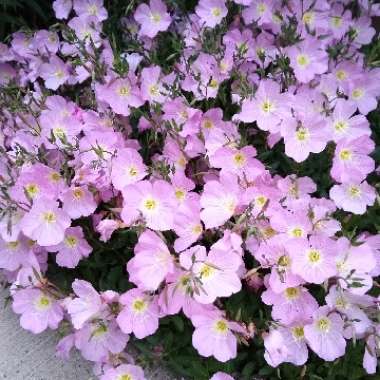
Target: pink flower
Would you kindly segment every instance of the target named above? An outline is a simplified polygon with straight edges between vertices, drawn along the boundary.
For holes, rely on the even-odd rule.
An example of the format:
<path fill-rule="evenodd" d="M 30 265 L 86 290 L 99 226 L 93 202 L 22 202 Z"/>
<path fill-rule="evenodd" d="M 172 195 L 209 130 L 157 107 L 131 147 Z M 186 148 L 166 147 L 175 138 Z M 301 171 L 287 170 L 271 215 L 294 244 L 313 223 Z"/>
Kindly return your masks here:
<path fill-rule="evenodd" d="M 5 241 L 0 238 L 0 268 L 5 269 L 9 271 L 13 271 L 17 269 L 22 266 L 26 262 L 29 255 L 30 250 L 27 239 L 24 237 L 20 236 L 17 240 L 13 241 Z"/>
<path fill-rule="evenodd" d="M 57 244 L 63 241 L 64 237 L 65 231 L 71 224 L 71 218 L 60 208 L 58 208 L 58 202 L 44 198 L 39 198 L 33 205 L 29 212 L 25 214 L 20 223 L 22 231 L 25 235 L 34 240 L 41 246 L 49 246 Z"/>
<path fill-rule="evenodd" d="M 117 318 L 117 322 L 123 332 L 128 334 L 133 332 L 137 339 L 141 339 L 154 333 L 158 329 L 159 321 L 159 312 L 156 298 L 152 298 L 141 291 L 137 289 L 132 289 L 121 295 L 120 302 L 123 306 L 123 308 Z"/>
<path fill-rule="evenodd" d="M 279 179 L 277 183 L 277 187 L 284 193 L 284 195 L 290 199 L 299 199 L 304 197 L 309 194 L 314 193 L 317 189 L 316 185 L 311 178 L 307 177 L 298 177 L 294 175 L 289 175 L 283 179 Z"/>
<path fill-rule="evenodd" d="M 96 227 L 97 232 L 99 232 L 101 236 L 100 235 L 100 240 L 104 242 L 108 241 L 111 237 L 113 232 L 117 229 L 120 228 L 120 222 L 116 220 L 108 219 L 104 219 L 100 221 Z"/>
<path fill-rule="evenodd" d="M 45 81 L 45 86 L 49 89 L 56 90 L 69 79 L 70 76 L 68 67 L 61 59 L 54 55 L 51 57 L 49 62 L 42 64 L 39 71 L 40 75 Z"/>
<path fill-rule="evenodd" d="M 231 376 L 223 372 L 217 372 L 209 379 L 212 380 L 233 380 L 235 379 Z"/>
<path fill-rule="evenodd" d="M 319 236 L 310 236 L 309 240 L 294 240 L 289 243 L 289 250 L 291 252 L 291 267 L 293 272 L 301 277 L 306 281 L 312 283 L 320 284 L 329 278 L 336 275 L 336 271 L 335 258 L 336 254 L 334 240 L 321 235 Z"/>
<path fill-rule="evenodd" d="M 256 121 L 259 128 L 265 131 L 278 132 L 279 130 L 279 126 L 283 119 L 290 117 L 290 110 L 287 101 L 286 95 L 280 93 L 280 87 L 276 82 L 269 80 L 262 80 L 260 83 L 253 100 L 244 100 L 242 106 L 241 112 L 233 117 L 234 120 L 239 120 L 247 123 Z"/>
<path fill-rule="evenodd" d="M 242 265 L 242 260 L 240 256 L 231 252 L 231 250 L 220 247 L 215 243 L 206 257 L 205 247 L 197 246 L 193 247 L 181 255 L 193 255 L 193 253 L 198 251 L 198 255 L 193 268 L 193 273 L 199 280 L 201 285 L 199 291 L 194 293 L 194 299 L 201 303 L 206 304 L 214 302 L 217 297 L 227 297 L 240 291 L 241 287 L 241 281 L 238 274 L 238 271 Z"/>
<path fill-rule="evenodd" d="M 114 368 L 110 368 L 106 370 L 104 374 L 100 378 L 100 380 L 146 380 L 142 368 L 136 365 L 126 364 L 122 364 Z"/>
<path fill-rule="evenodd" d="M 103 0 L 74 0 L 74 9 L 78 16 L 84 18 L 92 16 L 96 18 L 99 22 L 106 20 L 108 16 L 107 10 L 103 7 Z"/>
<path fill-rule="evenodd" d="M 95 362 L 106 361 L 108 358 L 110 353 L 114 354 L 118 354 L 123 351 L 129 339 L 129 336 L 121 332 L 115 321 L 110 322 L 103 320 L 92 323 L 88 323 L 75 333 L 75 346 L 80 351 L 84 358 Z"/>
<path fill-rule="evenodd" d="M 13 295 L 13 302 L 12 306 L 14 313 L 21 314 L 20 323 L 21 327 L 35 334 L 40 333 L 48 328 L 57 329 L 60 322 L 63 318 L 63 311 L 59 303 L 48 294 L 38 289 L 27 288 L 25 289 L 17 290 Z"/>
<path fill-rule="evenodd" d="M 302 83 L 306 83 L 312 80 L 316 74 L 324 74 L 328 69 L 328 56 L 326 52 L 322 50 L 316 49 L 316 46 L 320 45 L 320 43 L 310 38 L 296 45 L 289 47 L 287 53 L 290 59 L 290 65 L 294 70 L 297 80 Z"/>
<path fill-rule="evenodd" d="M 165 99 L 165 89 L 160 79 L 161 73 L 161 68 L 158 66 L 152 66 L 143 69 L 141 73 L 141 95 L 144 100 L 151 102 L 155 102 L 162 103 Z"/>
<path fill-rule="evenodd" d="M 149 6 L 143 3 L 138 6 L 134 14 L 134 18 L 141 27 L 139 33 L 142 36 L 146 36 L 150 38 L 154 38 L 160 31 L 166 31 L 172 21 L 170 15 L 167 11 L 166 5 L 160 0 L 150 0 Z"/>
<path fill-rule="evenodd" d="M 226 16 L 228 11 L 225 4 L 225 0 L 200 0 L 194 12 L 200 17 L 200 23 L 208 27 L 213 28 L 217 25 L 221 23 L 222 19 Z"/>
<path fill-rule="evenodd" d="M 49 146 L 51 141 L 59 146 L 64 148 L 66 146 L 70 144 L 76 146 L 77 136 L 81 131 L 83 127 L 77 118 L 71 115 L 63 115 L 54 111 L 46 111 L 41 114 L 40 118 L 41 132 L 41 136 L 48 140 Z"/>
<path fill-rule="evenodd" d="M 378 338 L 380 334 L 380 326 L 378 325 L 372 330 L 374 330 L 368 337 L 366 340 L 364 356 L 363 357 L 363 367 L 368 374 L 376 374 L 376 370 L 378 363 L 378 351 L 377 353 L 378 345 Z"/>
<path fill-rule="evenodd" d="M 199 354 L 205 357 L 214 356 L 218 361 L 225 362 L 236 357 L 237 353 L 237 340 L 233 332 L 241 330 L 238 324 L 225 319 L 217 309 L 200 315 L 196 315 L 192 316 L 192 322 L 195 328 L 192 339 L 192 344 Z"/>
<path fill-rule="evenodd" d="M 344 323 L 341 317 L 335 312 L 330 311 L 329 306 L 322 306 L 315 312 L 313 323 L 305 326 L 304 331 L 306 340 L 309 346 L 318 356 L 326 361 L 332 361 L 339 357 L 343 356 L 345 352 L 346 342 L 343 336 L 343 331 Z"/>
<path fill-rule="evenodd" d="M 295 322 L 291 325 L 286 327 L 280 327 L 279 330 L 282 336 L 284 346 L 286 347 L 287 353 L 286 359 L 283 361 L 288 362 L 298 366 L 304 365 L 308 358 L 308 350 L 305 339 L 304 333 L 304 329 L 305 321 L 304 323 L 301 315 L 301 320 Z"/>
<path fill-rule="evenodd" d="M 136 184 L 127 186 L 123 190 L 124 203 L 121 217 L 126 224 L 130 224 L 141 214 L 145 219 L 147 227 L 152 229 L 161 231 L 173 228 L 174 218 L 175 198 L 173 189 L 170 184 L 162 180 L 158 180 L 152 183 L 148 181 L 141 181 Z"/>
<path fill-rule="evenodd" d="M 174 263 L 173 258 L 164 242 L 154 233 L 153 231 L 147 230 L 140 235 L 137 245 L 135 247 L 135 256 L 127 263 L 127 268 L 129 275 L 129 280 L 137 285 L 141 290 L 157 290 L 159 286 L 168 274 L 173 272 L 174 268 Z"/>
<path fill-rule="evenodd" d="M 326 297 L 326 302 L 329 307 L 333 309 L 334 308 L 347 318 L 347 321 L 345 326 L 344 337 L 350 340 L 354 336 L 362 336 L 367 330 L 371 326 L 371 322 L 363 309 L 373 305 L 373 300 L 370 296 L 353 294 L 334 285 L 329 289 L 329 293 Z"/>
<path fill-rule="evenodd" d="M 218 181 L 214 180 L 207 182 L 204 186 L 203 194 L 201 196 L 200 202 L 202 209 L 200 216 L 202 221 L 205 223 L 206 228 L 212 228 L 221 226 L 223 224 L 234 215 L 240 202 L 240 198 L 241 190 L 239 184 L 238 186 L 236 176 L 230 175 L 224 176 Z"/>
<path fill-rule="evenodd" d="M 97 95 L 98 99 L 110 105 L 113 111 L 117 113 L 125 116 L 129 116 L 130 112 L 130 107 L 140 107 L 143 103 L 140 94 L 140 90 L 134 82 L 129 78 L 119 78 L 113 80 L 107 85 L 99 85 L 97 89 Z"/>
<path fill-rule="evenodd" d="M 63 180 L 59 173 L 47 166 L 40 163 L 37 163 L 30 166 L 23 167 L 20 174 L 17 179 L 15 186 L 12 187 L 10 192 L 13 199 L 21 202 L 28 203 L 32 200 L 35 201 L 41 197 L 55 200 L 63 189 Z"/>
<path fill-rule="evenodd" d="M 62 209 L 73 219 L 77 219 L 83 216 L 88 216 L 92 214 L 96 209 L 97 205 L 92 194 L 86 187 L 82 186 L 75 186 L 66 190 L 60 197 L 63 203 Z"/>
<path fill-rule="evenodd" d="M 331 121 L 330 125 L 333 132 L 333 138 L 336 143 L 343 138 L 349 139 L 349 140 L 358 138 L 364 135 L 370 136 L 371 132 L 368 121 L 362 114 L 354 115 L 356 111 L 357 107 L 355 103 L 351 101 L 347 101 L 342 99 L 338 99 L 335 107 L 333 112 L 331 116 Z"/>
<path fill-rule="evenodd" d="M 314 312 L 319 307 L 317 302 L 304 287 L 300 286 L 298 287 L 291 287 L 287 288 L 281 293 L 276 293 L 270 289 L 263 292 L 262 297 L 263 302 L 268 305 L 273 305 L 271 314 L 273 319 L 285 325 L 289 325 L 300 319 L 311 320 Z"/>
<path fill-rule="evenodd" d="M 273 15 L 275 11 L 273 1 L 269 0 L 265 0 L 260 1 L 260 0 L 250 1 L 247 8 L 244 8 L 242 15 L 245 23 L 250 24 L 255 21 L 260 26 L 264 24 L 271 24 L 273 21 Z"/>
<path fill-rule="evenodd" d="M 68 16 L 72 8 L 72 0 L 55 0 L 53 3 L 53 8 L 57 19 L 64 19 L 68 18 Z"/>
<path fill-rule="evenodd" d="M 349 100 L 355 103 L 360 112 L 364 115 L 366 115 L 377 108 L 377 96 L 379 96 L 379 90 L 376 85 L 376 81 L 372 81 L 366 76 L 361 76 L 360 78 L 355 80 L 350 83 L 349 88 Z"/>
<path fill-rule="evenodd" d="M 92 286 L 91 284 L 85 281 L 76 279 L 73 283 L 72 287 L 77 297 L 72 300 L 68 300 L 66 303 L 67 310 L 70 315 L 72 323 L 75 329 L 81 329 L 85 323 L 91 319 L 99 315 L 102 309 L 102 303 L 100 295 L 97 292 Z"/>
<path fill-rule="evenodd" d="M 272 367 L 276 367 L 287 359 L 289 353 L 287 345 L 285 345 L 284 337 L 278 329 L 272 329 L 263 336 L 265 350 L 264 357 L 267 363 Z"/>
<path fill-rule="evenodd" d="M 96 45 L 94 46 L 99 46 L 101 41 L 100 34 L 100 24 L 95 16 L 88 16 L 86 17 L 74 17 L 68 22 L 68 26 L 74 31 L 78 39 L 85 43 L 86 46 L 91 46 L 91 41 Z"/>
<path fill-rule="evenodd" d="M 357 44 L 362 45 L 369 44 L 376 33 L 375 29 L 371 27 L 371 20 L 369 17 L 363 16 L 356 20 L 356 22 L 352 26 L 354 32 L 354 36 L 353 41 Z"/>
<path fill-rule="evenodd" d="M 57 251 L 56 260 L 57 264 L 63 267 L 71 268 L 75 268 L 78 264 L 81 259 L 89 256 L 92 250 L 91 246 L 86 241 L 81 227 L 72 227 L 68 228 L 65 232 L 65 236 L 64 241 L 57 245 L 48 247 L 49 252 L 53 252 Z"/>
<path fill-rule="evenodd" d="M 330 197 L 335 203 L 338 208 L 342 208 L 344 211 L 351 212 L 355 214 L 365 214 L 367 206 L 371 206 L 375 203 L 376 195 L 374 188 L 372 187 L 365 181 L 361 183 L 359 182 L 349 181 L 351 182 L 344 183 L 340 185 L 334 185 L 330 190 Z"/>
<path fill-rule="evenodd" d="M 341 279 L 339 283 L 342 288 L 349 288 L 350 292 L 356 294 L 365 294 L 368 290 L 372 288 L 373 281 L 370 273 L 376 266 L 376 259 L 372 247 L 367 243 L 362 243 L 354 247 L 346 237 L 340 237 L 337 241 L 336 245 L 338 254 L 336 257 L 336 265 L 338 274 Z"/>
<path fill-rule="evenodd" d="M 134 149 L 130 148 L 125 148 L 118 151 L 117 157 L 112 160 L 112 166 L 111 179 L 113 184 L 116 189 L 121 190 L 128 185 L 135 183 L 143 179 L 147 174 L 146 166 L 144 164 L 142 158 L 138 152 Z"/>
<path fill-rule="evenodd" d="M 347 141 L 346 139 L 340 140 L 336 147 L 335 154 L 333 161 L 333 165 L 331 169 L 331 175 L 335 180 L 343 183 L 352 181 L 355 182 L 359 182 L 365 179 L 367 175 L 375 170 L 375 161 L 368 155 L 374 150 L 375 146 L 374 141 L 365 135 L 354 140 Z"/>
<path fill-rule="evenodd" d="M 325 121 L 322 118 L 315 114 L 310 114 L 304 116 L 300 122 L 295 119 L 290 119 L 282 128 L 282 134 L 284 138 L 286 155 L 292 158 L 297 162 L 301 162 L 308 158 L 310 153 L 319 153 L 323 151 L 326 146 L 329 139 L 329 135 L 327 130 Z"/>
<path fill-rule="evenodd" d="M 178 236 L 174 243 L 174 248 L 176 252 L 180 252 L 186 249 L 192 244 L 197 241 L 203 232 L 203 227 L 200 220 L 200 207 L 199 200 L 189 200 L 182 206 L 180 211 L 176 215 L 173 229 Z"/>
<path fill-rule="evenodd" d="M 258 160 L 252 157 L 256 156 L 256 149 L 250 146 L 247 146 L 240 149 L 236 149 L 225 147 L 220 148 L 209 158 L 211 167 L 222 168 L 221 172 L 227 176 L 229 172 L 235 174 L 243 179 L 245 178 L 249 181 L 252 181 L 261 175 L 262 175 L 265 169 L 263 164 Z"/>

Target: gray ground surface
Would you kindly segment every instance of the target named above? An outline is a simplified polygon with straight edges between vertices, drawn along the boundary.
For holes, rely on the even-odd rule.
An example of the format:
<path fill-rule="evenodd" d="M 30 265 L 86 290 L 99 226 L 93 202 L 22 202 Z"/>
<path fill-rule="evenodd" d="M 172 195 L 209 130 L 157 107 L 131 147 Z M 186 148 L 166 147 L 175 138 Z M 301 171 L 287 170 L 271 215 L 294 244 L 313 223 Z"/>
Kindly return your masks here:
<path fill-rule="evenodd" d="M 4 308 L 4 299 L 8 296 L 8 292 L 4 290 L 0 290 L 0 379 L 15 380 L 96 380 L 92 373 L 92 363 L 86 362 L 76 351 L 71 357 L 70 361 L 63 361 L 55 357 L 55 346 L 58 340 L 57 335 L 52 331 L 46 331 L 41 334 L 35 335 L 24 330 L 20 327 L 18 316 L 14 314 L 10 306 Z M 147 374 L 147 378 L 151 380 L 175 380 L 160 369 L 156 369 Z"/>

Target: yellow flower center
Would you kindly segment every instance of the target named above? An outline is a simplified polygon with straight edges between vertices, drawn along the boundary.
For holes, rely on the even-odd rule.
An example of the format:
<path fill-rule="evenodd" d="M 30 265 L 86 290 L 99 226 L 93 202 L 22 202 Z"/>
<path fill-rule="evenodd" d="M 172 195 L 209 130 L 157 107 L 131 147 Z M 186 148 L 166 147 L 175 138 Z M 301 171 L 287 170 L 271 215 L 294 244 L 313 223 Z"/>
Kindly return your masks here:
<path fill-rule="evenodd" d="M 203 125 L 203 128 L 208 129 L 212 129 L 214 126 L 213 122 L 210 119 L 206 119 L 206 121 L 205 119 L 202 125 Z"/>
<path fill-rule="evenodd" d="M 363 97 L 364 93 L 363 89 L 359 88 L 352 90 L 352 98 L 356 100 L 358 100 Z"/>
<path fill-rule="evenodd" d="M 73 195 L 77 200 L 81 199 L 84 195 L 84 191 L 80 188 L 75 188 L 73 191 Z"/>
<path fill-rule="evenodd" d="M 333 16 L 331 19 L 331 25 L 334 27 L 339 28 L 342 24 L 342 18 L 338 16 Z"/>
<path fill-rule="evenodd" d="M 216 269 L 210 266 L 211 265 L 204 264 L 201 269 L 200 272 L 200 277 L 203 278 L 207 278 L 213 275 Z"/>
<path fill-rule="evenodd" d="M 341 69 L 342 70 L 338 70 L 336 73 L 336 76 L 338 80 L 342 81 L 346 79 L 347 78 L 347 74 L 346 71 L 345 71 Z"/>
<path fill-rule="evenodd" d="M 51 299 L 44 295 L 41 295 L 38 299 L 36 303 L 35 304 L 38 310 L 47 310 L 51 305 Z"/>
<path fill-rule="evenodd" d="M 144 206 L 146 210 L 152 211 L 156 209 L 157 205 L 156 201 L 154 199 L 150 198 L 148 199 L 144 202 Z"/>
<path fill-rule="evenodd" d="M 122 96 L 128 96 L 130 93 L 130 88 L 127 86 L 123 86 L 118 89 L 118 94 Z"/>
<path fill-rule="evenodd" d="M 255 202 L 258 206 L 262 207 L 266 204 L 267 200 L 267 197 L 263 196 L 265 195 L 260 195 L 255 198 Z"/>
<path fill-rule="evenodd" d="M 51 211 L 47 211 L 42 214 L 43 218 L 43 220 L 47 223 L 51 224 L 56 222 L 56 217 L 55 213 Z"/>
<path fill-rule="evenodd" d="M 155 23 L 159 23 L 161 20 L 161 15 L 159 13 L 155 12 L 153 13 L 151 13 L 150 17 L 151 21 Z"/>
<path fill-rule="evenodd" d="M 308 140 L 310 135 L 308 129 L 304 127 L 300 127 L 296 132 L 296 137 L 298 141 L 304 141 Z"/>
<path fill-rule="evenodd" d="M 339 154 L 340 159 L 344 161 L 350 160 L 352 157 L 352 152 L 348 149 L 342 149 Z"/>
<path fill-rule="evenodd" d="M 175 192 L 175 195 L 178 200 L 182 201 L 185 197 L 185 191 L 182 189 L 178 188 Z"/>
<path fill-rule="evenodd" d="M 266 100 L 262 103 L 261 107 L 263 111 L 263 112 L 268 113 L 273 112 L 274 108 L 274 104 L 269 101 L 270 100 Z"/>
<path fill-rule="evenodd" d="M 339 121 L 335 123 L 334 126 L 336 132 L 341 133 L 348 129 L 348 123 L 344 121 Z"/>
<path fill-rule="evenodd" d="M 240 152 L 238 152 L 233 156 L 233 160 L 236 165 L 236 166 L 241 167 L 246 163 L 246 157 L 244 153 Z"/>
<path fill-rule="evenodd" d="M 294 197 L 298 197 L 299 195 L 299 189 L 297 183 L 295 183 L 290 186 L 288 191 L 290 195 Z"/>
<path fill-rule="evenodd" d="M 53 133 L 55 137 L 60 139 L 64 139 L 65 135 L 66 137 L 66 132 L 64 128 L 60 127 L 58 127 L 53 129 Z"/>
<path fill-rule="evenodd" d="M 290 232 L 291 236 L 296 237 L 294 238 L 299 238 L 303 236 L 304 234 L 304 233 L 303 229 L 299 227 L 297 227 L 293 228 Z"/>
<path fill-rule="evenodd" d="M 14 242 L 10 242 L 6 243 L 7 248 L 11 249 L 13 250 L 18 248 L 16 247 L 18 247 L 20 243 L 17 241 L 12 241 Z"/>
<path fill-rule="evenodd" d="M 184 288 L 188 286 L 190 281 L 190 277 L 188 275 L 184 275 L 182 276 L 181 277 L 179 283 L 182 288 Z"/>
<path fill-rule="evenodd" d="M 177 164 L 182 167 L 185 167 L 187 163 L 186 158 L 183 156 L 182 156 L 177 160 Z"/>
<path fill-rule="evenodd" d="M 96 5 L 94 3 L 93 5 L 89 5 L 88 8 L 88 13 L 91 15 L 97 15 L 98 11 L 98 9 Z"/>
<path fill-rule="evenodd" d="M 132 166 L 131 166 L 128 171 L 129 175 L 132 177 L 136 176 L 138 173 L 138 171 L 136 167 Z"/>
<path fill-rule="evenodd" d="M 69 248 L 73 248 L 77 245 L 77 241 L 78 241 L 76 237 L 72 235 L 70 235 L 65 238 L 65 243 Z"/>
<path fill-rule="evenodd" d="M 217 88 L 218 84 L 218 81 L 216 79 L 212 79 L 210 82 L 209 86 L 212 88 L 215 88 L 213 89 Z"/>
<path fill-rule="evenodd" d="M 196 235 L 200 235 L 198 234 L 202 233 L 203 229 L 201 224 L 199 224 L 195 225 L 192 229 L 192 232 Z"/>
<path fill-rule="evenodd" d="M 300 294 L 300 292 L 299 288 L 294 287 L 290 287 L 285 290 L 285 297 L 289 300 L 293 300 L 298 298 Z"/>
<path fill-rule="evenodd" d="M 106 326 L 102 324 L 98 327 L 98 328 L 93 331 L 92 336 L 95 337 L 100 337 L 107 333 L 108 330 Z"/>
<path fill-rule="evenodd" d="M 55 76 L 59 79 L 62 79 L 64 76 L 64 72 L 60 69 L 55 72 Z"/>
<path fill-rule="evenodd" d="M 321 259 L 321 254 L 319 250 L 313 249 L 308 251 L 308 258 L 311 263 L 318 263 Z"/>
<path fill-rule="evenodd" d="M 304 337 L 304 330 L 303 326 L 296 326 L 292 328 L 292 333 L 293 337 L 297 340 L 303 339 Z"/>
<path fill-rule="evenodd" d="M 119 375 L 117 379 L 118 380 L 133 380 L 133 379 L 132 375 L 128 374 L 122 374 L 124 375 Z"/>
<path fill-rule="evenodd" d="M 60 174 L 56 172 L 52 172 L 49 176 L 50 180 L 53 182 L 58 182 L 62 179 L 61 178 Z"/>
<path fill-rule="evenodd" d="M 277 262 L 278 265 L 283 267 L 287 267 L 289 266 L 291 261 L 290 262 L 290 257 L 287 255 L 284 255 L 280 256 L 280 257 Z"/>
<path fill-rule="evenodd" d="M 39 188 L 37 184 L 33 183 L 32 183 L 25 186 L 25 190 L 28 195 L 30 198 L 34 198 L 39 192 Z"/>
<path fill-rule="evenodd" d="M 157 85 L 152 85 L 151 87 L 150 85 L 149 91 L 150 95 L 155 96 L 159 94 L 159 90 Z"/>
<path fill-rule="evenodd" d="M 310 60 L 308 56 L 309 55 L 303 54 L 299 54 L 296 59 L 297 62 L 299 66 L 304 67 L 308 66 L 310 64 Z"/>
<path fill-rule="evenodd" d="M 312 12 L 305 12 L 305 13 L 302 18 L 302 21 L 306 24 L 311 24 L 314 20 L 314 13 Z"/>
<path fill-rule="evenodd" d="M 216 332 L 222 334 L 226 334 L 228 331 L 229 330 L 227 322 L 224 320 L 218 320 L 217 322 L 216 320 L 214 327 Z"/>
<path fill-rule="evenodd" d="M 211 12 L 214 17 L 220 17 L 221 13 L 221 9 L 219 7 L 216 7 L 212 8 Z"/>
<path fill-rule="evenodd" d="M 347 301 L 342 297 L 341 296 L 337 298 L 335 302 L 336 307 L 341 309 L 345 309 L 348 305 Z"/>
<path fill-rule="evenodd" d="M 265 238 L 269 239 L 269 238 L 274 236 L 275 234 L 276 236 L 276 231 L 270 226 L 267 227 L 262 230 L 262 234 L 263 234 Z"/>
<path fill-rule="evenodd" d="M 135 299 L 132 305 L 133 311 L 136 313 L 142 313 L 146 310 L 148 305 L 146 304 L 148 303 L 143 300 L 144 299 L 139 298 Z"/>
<path fill-rule="evenodd" d="M 329 330 L 330 326 L 330 320 L 326 317 L 321 317 L 316 323 L 317 328 L 321 331 L 323 332 L 327 332 Z"/>
<path fill-rule="evenodd" d="M 361 195 L 361 191 L 360 188 L 354 185 L 353 185 L 349 187 L 348 190 L 349 195 L 353 198 L 359 197 Z"/>
<path fill-rule="evenodd" d="M 265 4 L 266 3 L 259 3 L 257 6 L 257 11 L 259 14 L 263 14 L 265 12 L 267 8 Z"/>

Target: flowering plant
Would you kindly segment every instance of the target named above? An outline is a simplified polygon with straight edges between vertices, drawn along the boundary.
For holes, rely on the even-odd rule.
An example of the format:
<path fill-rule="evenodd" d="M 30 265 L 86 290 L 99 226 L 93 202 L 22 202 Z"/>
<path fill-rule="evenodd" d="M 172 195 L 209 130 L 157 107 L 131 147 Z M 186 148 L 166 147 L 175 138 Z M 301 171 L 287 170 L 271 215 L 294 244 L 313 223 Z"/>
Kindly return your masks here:
<path fill-rule="evenodd" d="M 380 225 L 378 197 L 380 122 L 378 113 L 380 44 L 371 25 L 371 17 L 380 15 L 380 7 L 370 1 L 254 0 L 144 1 L 54 0 L 53 7 L 58 23 L 37 32 L 26 30 L 13 33 L 8 44 L 0 44 L 1 159 L 0 164 L 0 268 L 11 288 L 12 306 L 23 328 L 37 334 L 51 327 L 63 333 L 56 353 L 66 359 L 75 346 L 87 360 L 94 362 L 94 371 L 101 380 L 140 380 L 145 378 L 140 365 L 158 359 L 185 378 L 200 380 L 251 379 L 254 374 L 265 378 L 362 379 L 368 374 L 375 374 L 380 347 L 380 308 L 379 285 L 376 279 L 380 274 Z M 131 348 L 140 352 L 140 363 L 135 363 L 128 353 Z"/>

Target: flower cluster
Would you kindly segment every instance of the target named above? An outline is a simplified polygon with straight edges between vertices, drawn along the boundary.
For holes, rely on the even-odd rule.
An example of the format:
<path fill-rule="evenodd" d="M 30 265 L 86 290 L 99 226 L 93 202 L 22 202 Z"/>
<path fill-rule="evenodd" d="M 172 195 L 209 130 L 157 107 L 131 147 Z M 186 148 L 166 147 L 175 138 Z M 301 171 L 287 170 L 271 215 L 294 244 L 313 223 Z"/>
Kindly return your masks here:
<path fill-rule="evenodd" d="M 299 366 L 307 363 L 310 350 L 326 362 L 344 356 L 349 341 L 365 341 L 363 365 L 367 373 L 375 373 L 380 339 L 379 304 L 374 278 L 380 275 L 380 238 L 373 226 L 358 231 L 346 228 L 347 222 L 377 207 L 374 136 L 366 116 L 378 106 L 380 70 L 373 67 L 361 50 L 376 35 L 370 17 L 380 14 L 380 7 L 367 1 L 281 0 L 200 0 L 190 12 L 163 0 L 139 2 L 119 21 L 123 31 L 120 46 L 103 31 L 109 15 L 101 0 L 54 0 L 53 8 L 60 23 L 48 30 L 14 33 L 9 45 L 0 44 L 1 135 L 0 186 L 0 268 L 11 285 L 14 312 L 21 315 L 20 326 L 35 333 L 64 327 L 66 335 L 58 344 L 57 353 L 66 358 L 74 347 L 95 364 L 95 371 L 101 380 L 143 380 L 145 375 L 126 352 L 130 341 L 156 334 L 162 318 L 181 313 L 192 323 L 192 344 L 199 355 L 225 362 L 235 358 L 242 343 L 254 345 L 252 337 L 263 339 L 266 362 L 274 368 L 285 362 Z M 126 291 L 102 290 L 82 277 L 74 279 L 67 293 L 49 275 L 51 266 L 74 270 L 89 261 L 98 247 L 106 247 L 113 235 L 128 232 L 137 236 L 132 257 L 123 257 L 124 277 L 130 281 Z M 253 293 L 269 313 L 262 327 L 254 324 L 256 316 L 233 315 L 225 305 L 230 297 L 241 292 Z M 303 176 L 301 169 L 318 156 L 326 165 L 324 185 L 312 172 Z M 179 46 L 164 62 L 160 57 L 164 37 Z M 233 379 L 226 373 L 219 372 L 212 375 L 213 380 Z"/>

